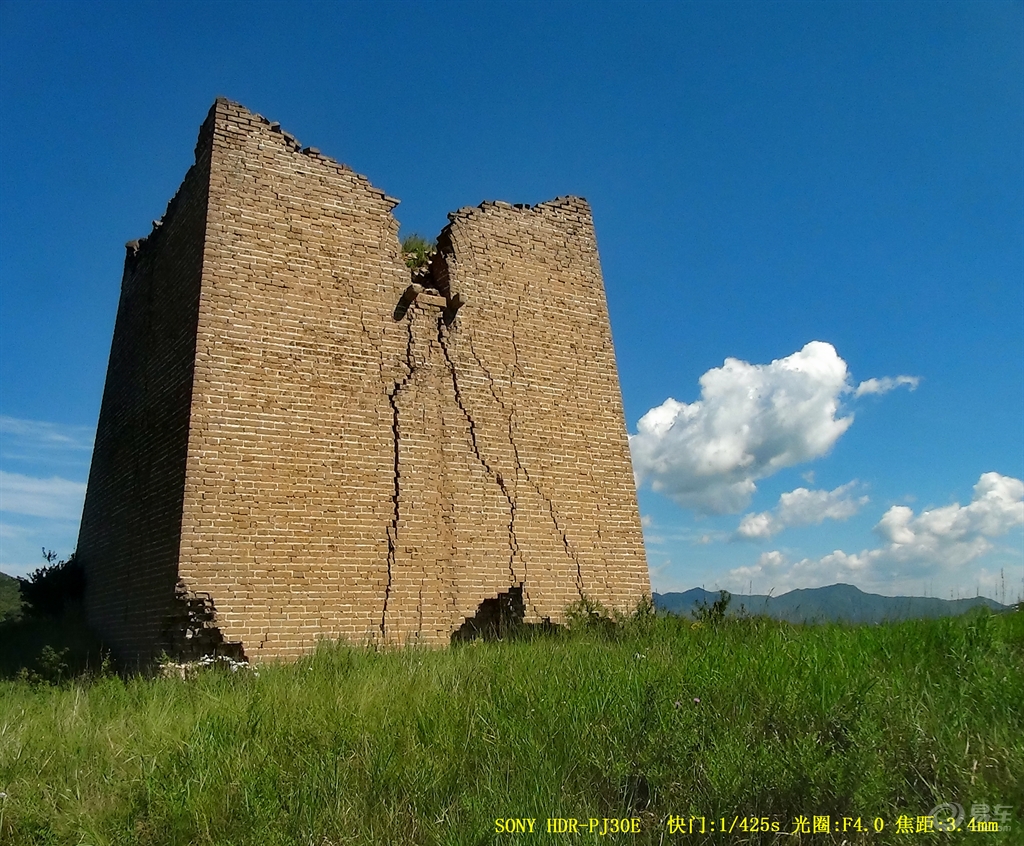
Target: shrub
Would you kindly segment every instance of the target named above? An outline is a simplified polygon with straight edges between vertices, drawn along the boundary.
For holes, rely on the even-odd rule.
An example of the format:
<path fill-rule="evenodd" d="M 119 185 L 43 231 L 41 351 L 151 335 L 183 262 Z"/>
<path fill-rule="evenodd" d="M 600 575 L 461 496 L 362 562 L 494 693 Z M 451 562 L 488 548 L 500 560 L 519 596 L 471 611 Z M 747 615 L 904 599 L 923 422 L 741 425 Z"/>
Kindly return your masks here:
<path fill-rule="evenodd" d="M 700 623 L 715 626 L 721 625 L 725 621 L 727 608 L 731 600 L 731 595 L 728 591 L 720 590 L 718 599 L 709 607 L 705 599 L 699 607 L 691 612 L 694 618 Z"/>
<path fill-rule="evenodd" d="M 55 553 L 44 549 L 43 554 L 47 564 L 24 578 L 17 579 L 20 604 L 23 610 L 20 616 L 10 615 L 0 622 L 0 679 L 17 677 L 29 682 L 59 684 L 86 673 L 95 675 L 108 673 L 111 668 L 101 643 L 90 629 L 85 618 L 83 598 L 85 582 L 84 572 L 73 554 L 67 559 L 58 561 Z"/>
<path fill-rule="evenodd" d="M 55 552 L 44 549 L 43 554 L 48 564 L 35 570 L 27 579 L 19 579 L 21 594 L 28 613 L 38 616 L 59 616 L 73 603 L 79 603 L 84 596 L 85 580 L 84 570 L 78 562 L 74 553 L 64 560 L 54 562 L 57 557 Z"/>

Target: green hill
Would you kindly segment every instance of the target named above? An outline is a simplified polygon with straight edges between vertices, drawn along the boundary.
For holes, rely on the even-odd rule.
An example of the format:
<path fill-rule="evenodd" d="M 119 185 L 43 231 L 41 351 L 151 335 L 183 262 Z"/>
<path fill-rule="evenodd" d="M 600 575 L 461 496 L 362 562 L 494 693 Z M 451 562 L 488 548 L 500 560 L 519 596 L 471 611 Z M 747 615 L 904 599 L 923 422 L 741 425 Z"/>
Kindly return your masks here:
<path fill-rule="evenodd" d="M 18 580 L 0 572 L 0 622 L 9 619 L 16 619 L 20 617 L 22 605 Z"/>

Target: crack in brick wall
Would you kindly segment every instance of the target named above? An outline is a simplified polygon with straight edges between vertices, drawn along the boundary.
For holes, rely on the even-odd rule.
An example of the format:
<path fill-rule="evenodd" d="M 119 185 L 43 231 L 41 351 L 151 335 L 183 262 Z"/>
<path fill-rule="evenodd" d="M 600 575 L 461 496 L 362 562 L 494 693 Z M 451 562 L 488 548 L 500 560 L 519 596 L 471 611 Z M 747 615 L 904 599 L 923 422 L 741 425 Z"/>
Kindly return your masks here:
<path fill-rule="evenodd" d="M 475 423 L 464 402 L 459 388 L 456 368 L 444 339 L 444 316 L 439 316 L 438 321 L 438 341 L 450 371 L 455 401 L 467 422 L 474 453 L 488 474 L 492 476 L 509 505 L 510 517 L 508 528 L 510 553 L 508 566 L 511 582 L 516 583 L 515 562 L 518 551 L 518 545 L 515 532 L 516 506 L 515 498 L 509 491 L 501 473 L 494 470 L 482 455 L 477 440 Z"/>
<path fill-rule="evenodd" d="M 406 360 L 407 372 L 401 381 L 397 381 L 388 393 L 388 399 L 392 412 L 392 426 L 394 465 L 394 490 L 392 495 L 393 507 L 393 519 L 387 530 L 388 549 L 387 566 L 387 583 L 385 587 L 380 629 L 383 638 L 387 635 L 386 626 L 388 601 L 391 593 L 393 569 L 395 565 L 397 537 L 400 514 L 400 477 L 401 473 L 400 454 L 400 427 L 397 397 L 402 388 L 412 379 L 415 369 L 413 358 L 413 337 L 411 321 L 408 325 L 408 340 L 406 348 Z"/>
<path fill-rule="evenodd" d="M 532 480 L 521 460 L 514 432 L 514 424 L 515 408 L 510 411 L 495 389 L 493 376 L 477 353 L 470 337 L 469 348 L 478 366 L 487 378 L 490 392 L 508 420 L 508 440 L 514 453 L 518 481 L 520 472 L 545 503 L 553 525 L 556 531 L 561 537 L 566 553 L 573 562 L 576 569 L 576 584 L 581 600 L 585 595 L 585 588 L 578 558 L 572 551 L 568 537 L 560 526 L 550 497 L 546 496 L 537 483 Z M 516 351 L 512 372 L 514 373 L 519 358 Z M 515 350 L 514 328 L 515 324 L 513 320 L 512 342 L 513 350 Z"/>
<path fill-rule="evenodd" d="M 564 197 L 533 206 L 488 202 L 451 212 L 428 267 L 412 272 L 403 264 L 393 198 L 347 167 L 235 103 L 218 99 L 200 131 L 195 165 L 150 236 L 130 243 L 77 555 L 86 567 L 89 616 L 116 653 L 131 658 L 150 657 L 180 624 L 182 607 L 202 600 L 204 620 L 184 646 L 234 644 L 252 660 L 300 655 L 325 636 L 358 642 L 447 644 L 454 633 L 485 625 L 486 609 L 521 602 L 524 626 L 560 620 L 568 604 L 584 596 L 625 611 L 650 591 L 591 209 L 582 198 Z"/>

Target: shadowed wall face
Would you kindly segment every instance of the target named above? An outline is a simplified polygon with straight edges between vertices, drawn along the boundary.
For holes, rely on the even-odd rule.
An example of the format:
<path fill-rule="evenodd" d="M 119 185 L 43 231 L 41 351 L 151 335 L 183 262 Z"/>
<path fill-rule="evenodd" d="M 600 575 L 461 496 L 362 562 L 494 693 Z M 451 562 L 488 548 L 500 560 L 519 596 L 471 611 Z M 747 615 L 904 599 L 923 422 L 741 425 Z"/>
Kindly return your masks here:
<path fill-rule="evenodd" d="M 129 304 L 138 257 L 128 259 L 78 553 L 89 573 L 90 614 L 120 653 L 144 657 L 157 647 L 180 652 L 184 641 L 234 645 L 250 658 L 298 655 L 323 637 L 368 641 L 444 643 L 486 601 L 521 586 L 526 621 L 559 620 L 566 605 L 584 595 L 626 609 L 650 592 L 605 299 L 589 206 L 579 198 L 564 198 L 530 208 L 492 202 L 451 214 L 431 267 L 412 280 L 401 255 L 392 200 L 365 179 L 235 104 L 219 99 L 201 133 L 196 162 L 161 226 L 138 249 L 163 271 L 145 275 L 160 322 L 173 327 L 172 360 L 153 344 Z M 166 440 L 174 446 L 152 456 L 159 469 L 117 484 L 147 445 Z M 151 555 L 145 520 L 152 507 L 160 512 L 160 555 Z M 146 637 L 112 620 L 129 606 L 150 625 Z M 138 391 L 136 371 L 161 375 L 173 388 Z M 198 597 L 213 613 L 208 621 L 189 621 L 181 608 Z M 107 600 L 113 586 L 128 591 L 120 606 Z"/>
<path fill-rule="evenodd" d="M 214 116 L 212 112 L 200 130 L 195 163 L 148 239 L 128 243 L 120 298 L 77 549 L 87 573 L 86 611 L 105 641 L 128 658 L 147 656 L 164 649 L 167 625 L 173 618 L 196 346 L 196 331 L 202 275 Z"/>

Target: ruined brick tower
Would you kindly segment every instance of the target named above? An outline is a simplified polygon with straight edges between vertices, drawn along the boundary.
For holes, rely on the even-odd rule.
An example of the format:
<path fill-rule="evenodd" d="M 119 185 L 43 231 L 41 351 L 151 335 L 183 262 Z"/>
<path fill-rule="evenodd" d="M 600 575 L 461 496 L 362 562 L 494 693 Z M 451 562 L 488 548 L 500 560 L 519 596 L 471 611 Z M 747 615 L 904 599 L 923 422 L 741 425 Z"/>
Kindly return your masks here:
<path fill-rule="evenodd" d="M 490 202 L 451 213 L 429 268 L 412 274 L 403 261 L 392 199 L 359 175 L 235 103 L 218 98 L 200 131 L 194 164 L 149 237 L 129 243 L 78 548 L 86 572 L 88 617 L 121 657 L 146 660 L 159 653 L 241 652 L 250 659 L 297 655 L 323 637 L 356 641 L 443 643 L 496 600 L 516 605 L 527 621 L 560 620 L 566 606 L 583 596 L 626 611 L 650 590 L 606 304 L 589 205 L 570 196 L 532 206 Z"/>

